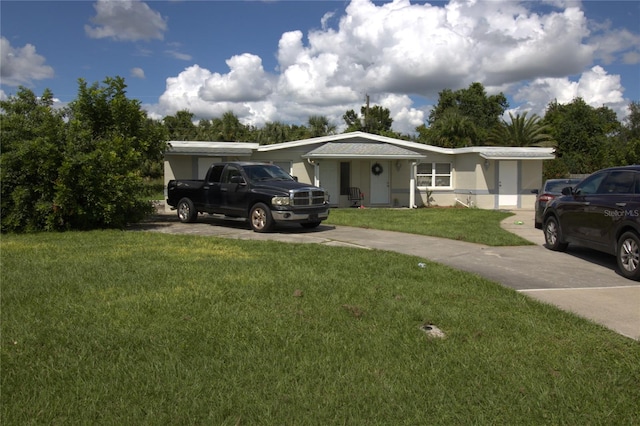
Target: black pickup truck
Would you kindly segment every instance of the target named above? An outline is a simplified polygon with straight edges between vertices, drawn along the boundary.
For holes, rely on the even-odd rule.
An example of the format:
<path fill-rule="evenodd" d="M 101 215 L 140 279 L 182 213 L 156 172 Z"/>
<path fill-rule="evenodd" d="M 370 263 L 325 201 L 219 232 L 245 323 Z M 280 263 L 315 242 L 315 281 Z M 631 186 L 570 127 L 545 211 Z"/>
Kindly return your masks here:
<path fill-rule="evenodd" d="M 167 189 L 167 204 L 176 210 L 181 222 L 195 222 L 199 213 L 221 214 L 228 217 L 247 218 L 253 230 L 257 232 L 267 232 L 278 222 L 296 222 L 307 228 L 314 228 L 320 225 L 321 221 L 327 219 L 329 214 L 329 205 L 328 193 L 321 188 L 299 182 L 278 166 L 266 163 L 242 162 L 212 163 L 204 180 L 170 180 Z"/>

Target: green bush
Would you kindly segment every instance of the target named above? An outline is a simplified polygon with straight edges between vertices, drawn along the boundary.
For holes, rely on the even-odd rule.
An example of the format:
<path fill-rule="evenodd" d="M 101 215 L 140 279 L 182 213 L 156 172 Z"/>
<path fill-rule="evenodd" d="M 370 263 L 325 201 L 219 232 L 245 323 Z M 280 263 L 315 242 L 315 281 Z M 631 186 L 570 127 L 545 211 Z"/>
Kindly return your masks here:
<path fill-rule="evenodd" d="M 20 232 L 124 227 L 128 223 L 137 222 L 153 211 L 152 204 L 144 197 L 146 190 L 141 172 L 161 157 L 164 147 L 163 128 L 149 120 L 137 101 L 126 99 L 124 80 L 107 78 L 103 88 L 96 84 L 89 87 L 81 79 L 78 99 L 73 101 L 65 111 L 53 109 L 53 95 L 47 90 L 39 99 L 28 89 L 20 88 L 17 94 L 0 103 L 0 135 L 2 143 L 1 166 L 1 184 L 2 232 Z"/>

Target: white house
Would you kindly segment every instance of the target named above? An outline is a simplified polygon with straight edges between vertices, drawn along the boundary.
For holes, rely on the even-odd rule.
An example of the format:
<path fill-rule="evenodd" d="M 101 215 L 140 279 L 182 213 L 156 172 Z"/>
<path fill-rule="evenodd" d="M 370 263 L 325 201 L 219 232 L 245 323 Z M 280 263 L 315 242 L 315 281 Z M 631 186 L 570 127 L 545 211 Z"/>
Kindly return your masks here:
<path fill-rule="evenodd" d="M 362 204 L 369 207 L 419 207 L 429 205 L 450 206 L 458 203 L 487 209 L 534 209 L 535 195 L 530 191 L 541 187 L 543 160 L 554 159 L 553 148 L 521 147 L 493 147 L 443 148 L 360 132 L 353 132 L 270 145 L 260 145 L 256 143 L 171 141 L 165 155 L 165 187 L 170 179 L 203 179 L 210 164 L 214 162 L 235 160 L 271 162 L 280 166 L 302 181 L 324 187 L 330 194 L 332 207 L 347 207 L 352 203 L 349 199 L 349 189 L 357 186 L 364 195 Z"/>

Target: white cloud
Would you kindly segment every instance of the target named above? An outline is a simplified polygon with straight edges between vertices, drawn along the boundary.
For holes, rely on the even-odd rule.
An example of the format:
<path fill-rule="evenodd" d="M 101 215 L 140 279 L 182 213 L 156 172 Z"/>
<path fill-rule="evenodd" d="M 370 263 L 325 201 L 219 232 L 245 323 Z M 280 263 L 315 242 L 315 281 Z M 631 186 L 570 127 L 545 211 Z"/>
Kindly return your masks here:
<path fill-rule="evenodd" d="M 85 33 L 92 38 L 110 38 L 121 41 L 135 41 L 140 40 L 163 39 L 163 35 L 167 28 L 166 20 L 157 12 L 153 10 L 144 2 L 137 0 L 99 0 L 93 5 L 97 15 L 90 19 L 95 26 L 85 25 Z"/>
<path fill-rule="evenodd" d="M 10 86 L 30 85 L 33 80 L 40 80 L 54 77 L 54 71 L 51 66 L 45 65 L 46 59 L 42 56 L 36 53 L 35 45 L 27 44 L 21 48 L 14 48 L 5 37 L 0 37 L 0 79 L 2 84 Z"/>
<path fill-rule="evenodd" d="M 188 54 L 182 53 L 178 51 L 174 50 L 167 50 L 166 53 L 170 56 L 174 58 L 179 60 L 188 61 L 192 60 L 192 56 Z"/>
<path fill-rule="evenodd" d="M 235 56 L 228 60 L 226 62 L 230 69 L 230 73 L 223 75 L 216 73 L 211 75 L 203 82 L 199 92 L 200 97 L 205 101 L 218 102 L 246 102 L 261 101 L 272 92 L 272 78 L 263 70 L 262 61 L 257 55 L 246 54 Z"/>
<path fill-rule="evenodd" d="M 544 78 L 536 79 L 519 90 L 514 97 L 515 100 L 523 102 L 522 110 L 528 110 L 542 117 L 549 102 L 555 100 L 561 104 L 571 103 L 577 97 L 581 98 L 592 107 L 599 107 L 606 105 L 615 111 L 621 117 L 626 115 L 628 102 L 623 95 L 623 89 L 618 75 L 608 75 L 601 66 L 595 66 L 583 73 L 577 81 L 571 81 L 568 77 L 558 78 Z"/>
<path fill-rule="evenodd" d="M 132 77 L 136 78 L 145 79 L 145 74 L 143 69 L 139 67 L 135 67 L 131 69 L 131 73 Z"/>
<path fill-rule="evenodd" d="M 153 109 L 171 114 L 180 109 L 188 109 L 203 118 L 216 117 L 231 109 L 243 122 L 258 125 L 268 121 L 305 123 L 310 115 L 325 115 L 337 125 L 343 124 L 342 116 L 349 108 L 359 112 L 366 94 L 391 111 L 395 130 L 408 133 L 424 122 L 429 106 L 423 104 L 436 101 L 439 92 L 445 89 L 455 90 L 468 87 L 472 82 L 481 82 L 490 94 L 502 91 L 525 105 L 513 107 L 542 112 L 553 99 L 570 101 L 577 95 L 589 102 L 611 105 L 616 108 L 625 103 L 619 76 L 610 74 L 595 61 L 624 56 L 628 62 L 638 61 L 638 34 L 622 31 L 603 33 L 603 27 L 596 27 L 597 37 L 592 37 L 590 23 L 575 3 L 546 2 L 545 12 L 531 9 L 538 6 L 537 2 L 491 1 L 451 1 L 445 5 L 413 4 L 408 0 L 401 0 L 380 4 L 365 0 L 351 0 L 342 16 L 329 11 L 320 19 L 321 29 L 310 31 L 305 39 L 302 31 L 285 32 L 279 40 L 277 56 L 278 64 L 274 73 L 264 71 L 260 57 L 250 54 L 239 54 L 227 60 L 228 73 L 214 73 L 196 65 L 167 80 L 167 87 L 158 104 Z M 414 100 L 419 100 L 422 106 L 414 106 Z"/>

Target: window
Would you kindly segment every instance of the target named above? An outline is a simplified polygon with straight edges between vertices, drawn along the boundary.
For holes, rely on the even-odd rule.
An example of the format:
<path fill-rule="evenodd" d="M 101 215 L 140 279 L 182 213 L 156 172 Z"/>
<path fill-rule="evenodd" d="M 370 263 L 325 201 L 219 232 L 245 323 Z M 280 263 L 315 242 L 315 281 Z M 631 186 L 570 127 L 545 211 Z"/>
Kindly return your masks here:
<path fill-rule="evenodd" d="M 211 182 L 220 182 L 220 181 L 224 167 L 224 165 L 215 165 L 217 166 L 213 166 L 212 170 L 209 176 L 210 183 Z"/>
<path fill-rule="evenodd" d="M 243 177 L 241 173 L 236 167 L 232 166 L 227 166 L 222 176 L 222 183 L 231 183 L 231 181 L 232 177 L 237 176 Z"/>
<path fill-rule="evenodd" d="M 451 163 L 421 163 L 417 165 L 416 176 L 417 187 L 444 188 L 451 188 L 452 184 L 451 167 Z"/>
<path fill-rule="evenodd" d="M 630 171 L 611 171 L 598 188 L 598 194 L 631 194 L 635 192 L 634 183 L 635 173 Z"/>
<path fill-rule="evenodd" d="M 590 176 L 583 181 L 578 185 L 574 189 L 575 194 L 580 195 L 592 195 L 597 193 L 597 190 L 607 173 L 597 173 Z"/>

